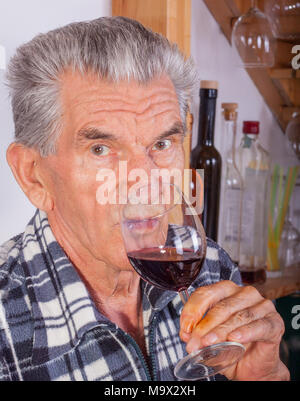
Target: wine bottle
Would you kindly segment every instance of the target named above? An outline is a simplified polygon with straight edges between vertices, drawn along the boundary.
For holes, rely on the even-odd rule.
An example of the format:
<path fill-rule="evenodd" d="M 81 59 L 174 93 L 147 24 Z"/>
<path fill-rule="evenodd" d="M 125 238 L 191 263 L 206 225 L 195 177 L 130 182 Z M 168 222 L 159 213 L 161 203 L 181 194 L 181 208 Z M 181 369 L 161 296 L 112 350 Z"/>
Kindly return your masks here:
<path fill-rule="evenodd" d="M 242 176 L 244 189 L 243 192 L 240 247 L 239 264 L 243 282 L 247 284 L 251 284 L 265 281 L 266 277 L 267 244 L 268 210 L 269 182 L 270 160 L 269 154 L 261 145 L 258 140 L 259 132 L 259 122 L 255 121 L 243 121 L 243 136 L 237 154 L 237 164 Z"/>
<path fill-rule="evenodd" d="M 198 143 L 191 155 L 191 167 L 195 169 L 204 169 L 204 206 L 202 216 L 202 222 L 207 236 L 217 242 L 218 231 L 219 203 L 220 199 L 221 157 L 214 145 L 214 130 L 215 122 L 216 102 L 218 91 L 218 83 L 215 81 L 201 81 L 200 86 L 200 106 L 199 115 L 198 138 Z"/>
<path fill-rule="evenodd" d="M 238 105 L 235 103 L 222 103 L 223 113 L 223 121 L 222 140 L 223 146 L 221 147 L 222 159 L 221 201 L 220 204 L 220 221 L 219 230 L 220 244 L 226 251 L 234 262 L 238 264 L 239 258 L 240 238 L 242 203 L 242 194 L 243 186 L 242 177 L 237 167 L 235 151 L 237 114 L 237 110 Z"/>

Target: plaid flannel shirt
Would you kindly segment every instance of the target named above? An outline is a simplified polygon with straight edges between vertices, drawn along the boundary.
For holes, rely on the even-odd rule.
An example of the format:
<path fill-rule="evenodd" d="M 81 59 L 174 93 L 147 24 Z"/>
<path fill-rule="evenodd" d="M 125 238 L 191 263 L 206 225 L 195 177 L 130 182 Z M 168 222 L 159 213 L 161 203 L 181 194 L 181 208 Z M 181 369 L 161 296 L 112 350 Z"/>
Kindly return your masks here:
<path fill-rule="evenodd" d="M 179 338 L 179 321 L 182 305 L 180 298 L 175 292 L 161 290 L 148 284 L 141 279 L 144 329 L 148 359 L 147 362 L 135 340 L 98 311 L 76 270 L 56 240 L 51 230 L 45 213 L 38 209 L 24 233 L 17 236 L 0 247 L 0 381 L 19 380 L 43 381 L 60 380 L 101 380 L 106 381 L 177 380 L 173 373 L 176 363 L 186 355 L 185 345 Z M 223 280 L 232 280 L 240 285 L 241 281 L 238 269 L 225 252 L 214 242 L 208 239 L 207 255 L 200 274 L 188 291 L 192 292 L 197 287 L 214 283 Z"/>

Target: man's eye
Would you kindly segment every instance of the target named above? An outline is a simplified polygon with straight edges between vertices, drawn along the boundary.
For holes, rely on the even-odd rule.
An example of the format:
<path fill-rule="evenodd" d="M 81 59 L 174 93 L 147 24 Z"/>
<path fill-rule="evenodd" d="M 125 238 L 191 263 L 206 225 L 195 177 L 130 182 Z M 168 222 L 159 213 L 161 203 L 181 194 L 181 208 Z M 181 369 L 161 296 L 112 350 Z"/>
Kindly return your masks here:
<path fill-rule="evenodd" d="M 164 140 L 159 141 L 153 146 L 152 150 L 165 150 L 170 148 L 172 143 L 172 141 L 168 139 L 166 139 Z"/>
<path fill-rule="evenodd" d="M 110 151 L 109 147 L 108 147 L 104 145 L 96 145 L 92 147 L 91 150 L 92 153 L 97 156 L 104 156 L 108 155 L 109 151 Z"/>

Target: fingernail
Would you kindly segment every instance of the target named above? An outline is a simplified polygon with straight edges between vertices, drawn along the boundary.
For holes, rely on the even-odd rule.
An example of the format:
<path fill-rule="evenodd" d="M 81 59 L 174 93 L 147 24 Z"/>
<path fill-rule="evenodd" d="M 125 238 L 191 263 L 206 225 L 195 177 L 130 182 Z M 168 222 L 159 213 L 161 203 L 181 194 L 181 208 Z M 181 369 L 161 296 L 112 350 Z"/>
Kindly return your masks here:
<path fill-rule="evenodd" d="M 203 338 L 203 342 L 207 345 L 213 344 L 213 343 L 217 342 L 218 339 L 216 334 L 215 333 L 211 333 L 207 335 Z"/>
<path fill-rule="evenodd" d="M 189 319 L 184 319 L 186 320 L 183 320 L 182 326 L 182 330 L 187 333 L 190 334 L 192 331 L 194 324 L 194 322 Z"/>
<path fill-rule="evenodd" d="M 188 342 L 187 347 L 188 352 L 192 352 L 199 349 L 200 343 L 199 339 L 194 337 Z"/>

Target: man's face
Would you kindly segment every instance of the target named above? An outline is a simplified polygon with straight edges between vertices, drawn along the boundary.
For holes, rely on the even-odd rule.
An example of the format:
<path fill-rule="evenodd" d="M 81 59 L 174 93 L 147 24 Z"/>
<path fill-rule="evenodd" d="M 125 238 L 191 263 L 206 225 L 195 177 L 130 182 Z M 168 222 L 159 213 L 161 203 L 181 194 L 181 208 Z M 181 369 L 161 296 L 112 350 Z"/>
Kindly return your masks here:
<path fill-rule="evenodd" d="M 123 82 L 115 84 L 100 80 L 93 74 L 82 76 L 78 73 L 67 72 L 62 77 L 61 95 L 63 131 L 58 140 L 56 154 L 42 160 L 49 190 L 54 200 L 54 210 L 51 212 L 60 226 L 60 234 L 67 236 L 63 241 L 71 242 L 78 250 L 83 249 L 94 259 L 105 262 L 108 266 L 124 269 L 130 268 L 123 245 L 120 227 L 120 206 L 111 204 L 101 205 L 97 200 L 97 190 L 102 183 L 95 179 L 100 169 L 110 169 L 114 172 L 118 182 L 120 161 L 127 162 L 128 175 L 132 169 L 143 168 L 150 178 L 151 169 L 163 168 L 168 169 L 177 168 L 182 170 L 184 165 L 183 140 L 183 133 L 179 107 L 174 87 L 169 78 L 165 77 L 153 81 L 147 85 L 140 85 L 135 82 Z"/>

